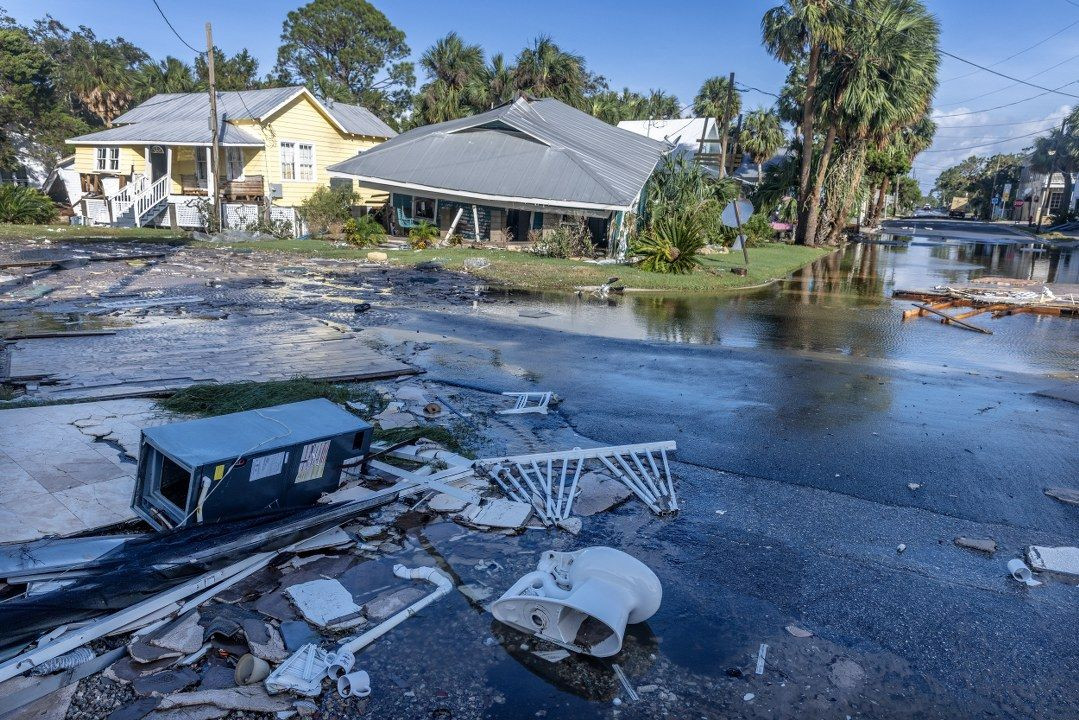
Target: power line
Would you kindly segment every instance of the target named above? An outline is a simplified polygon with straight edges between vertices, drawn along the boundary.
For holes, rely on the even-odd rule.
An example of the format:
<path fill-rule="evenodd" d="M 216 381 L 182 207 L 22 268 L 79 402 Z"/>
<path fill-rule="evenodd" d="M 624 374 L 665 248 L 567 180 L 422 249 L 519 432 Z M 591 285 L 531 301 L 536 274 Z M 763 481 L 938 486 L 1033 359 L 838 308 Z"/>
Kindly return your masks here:
<path fill-rule="evenodd" d="M 942 149 L 931 149 L 921 151 L 924 153 L 956 152 L 999 144 L 1036 135 L 1055 129 L 1056 125 L 1030 133 L 1000 140 L 962 147 Z"/>
<path fill-rule="evenodd" d="M 167 25 L 173 33 L 184 45 L 197 54 L 205 54 L 204 52 L 197 49 L 188 43 L 178 32 L 169 20 L 156 0 L 152 0 L 152 2 Z"/>
<path fill-rule="evenodd" d="M 1011 84 L 961 101 L 946 103 L 937 107 L 943 107 L 960 105 L 999 93 L 1017 86 L 1018 83 Z M 1079 57 L 1079 53 L 1059 62 L 1050 67 L 1033 74 L 1027 77 L 1028 80 L 1043 74 L 1060 66 L 1075 60 Z M 1075 24 L 1079 24 L 1077 20 Z"/>
<path fill-rule="evenodd" d="M 989 67 L 993 67 L 1002 64 L 1043 44 L 1049 40 L 1061 34 L 1079 23 L 1079 19 L 1036 43 L 1001 60 L 990 65 Z M 976 70 L 959 76 L 941 81 L 941 84 L 968 77 L 976 73 Z"/>
<path fill-rule="evenodd" d="M 989 108 L 945 115 L 937 116 L 938 119 L 966 116 L 988 112 L 1020 104 L 1042 97 L 1051 93 L 1047 92 L 1043 92 L 1023 99 Z M 1058 87 L 1062 88 L 1077 83 L 1079 80 L 1073 80 Z"/>

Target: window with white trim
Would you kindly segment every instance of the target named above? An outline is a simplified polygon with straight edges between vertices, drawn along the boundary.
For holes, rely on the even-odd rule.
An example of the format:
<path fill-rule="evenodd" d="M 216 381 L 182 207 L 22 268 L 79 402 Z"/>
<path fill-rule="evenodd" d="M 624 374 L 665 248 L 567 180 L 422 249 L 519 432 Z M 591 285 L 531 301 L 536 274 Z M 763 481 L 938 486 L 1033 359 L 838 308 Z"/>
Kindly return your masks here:
<path fill-rule="evenodd" d="M 280 148 L 281 176 L 283 180 L 313 181 L 315 177 L 314 145 L 310 143 L 287 141 L 283 141 L 279 143 Z"/>
<path fill-rule="evenodd" d="M 96 147 L 95 164 L 96 171 L 119 171 L 119 159 L 120 149 L 117 147 Z"/>
<path fill-rule="evenodd" d="M 1057 191 L 1059 192 L 1051 192 L 1047 205 L 1047 209 L 1051 213 L 1059 210 L 1062 204 L 1063 196 L 1063 192 Z"/>
<path fill-rule="evenodd" d="M 208 158 L 205 152 L 202 148 L 196 148 L 195 153 L 195 169 L 196 183 L 202 187 L 207 187 L 208 169 Z"/>
<path fill-rule="evenodd" d="M 228 180 L 242 179 L 244 172 L 244 164 L 242 148 L 236 147 L 228 147 L 226 150 L 226 168 Z"/>

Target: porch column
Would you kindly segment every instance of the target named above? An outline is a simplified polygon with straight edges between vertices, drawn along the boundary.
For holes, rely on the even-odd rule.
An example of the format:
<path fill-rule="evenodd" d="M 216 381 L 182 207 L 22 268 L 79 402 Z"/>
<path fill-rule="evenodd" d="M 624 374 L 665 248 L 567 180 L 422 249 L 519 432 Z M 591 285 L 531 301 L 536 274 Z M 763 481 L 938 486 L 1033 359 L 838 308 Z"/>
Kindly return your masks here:
<path fill-rule="evenodd" d="M 168 194 L 172 195 L 172 161 L 173 151 L 171 146 L 166 147 L 166 177 L 169 178 L 168 183 Z"/>
<path fill-rule="evenodd" d="M 217 179 L 214 173 L 214 165 L 212 161 L 212 148 L 207 146 L 205 150 L 207 169 L 207 190 L 210 204 L 212 204 L 214 199 L 214 193 L 213 191 L 217 184 Z"/>
<path fill-rule="evenodd" d="M 148 180 L 152 180 L 151 151 L 151 146 L 144 146 L 144 168 L 143 175 Z"/>

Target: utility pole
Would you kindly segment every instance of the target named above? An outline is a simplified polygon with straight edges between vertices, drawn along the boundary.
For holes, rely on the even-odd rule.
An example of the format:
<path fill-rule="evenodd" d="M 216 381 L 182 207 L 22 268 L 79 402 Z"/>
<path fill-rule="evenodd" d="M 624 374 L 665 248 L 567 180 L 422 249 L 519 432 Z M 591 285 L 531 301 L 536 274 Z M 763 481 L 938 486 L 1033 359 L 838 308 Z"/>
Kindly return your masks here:
<path fill-rule="evenodd" d="M 735 76 L 735 72 L 729 73 L 729 82 L 726 102 L 724 110 L 721 130 L 721 155 L 719 173 L 720 178 L 726 177 L 727 154 L 729 137 L 730 109 L 733 99 Z"/>
<path fill-rule="evenodd" d="M 208 169 L 212 185 L 213 211 L 217 219 L 217 226 L 218 230 L 222 229 L 223 223 L 219 183 L 219 133 L 215 83 L 214 52 L 211 23 L 207 21 L 205 28 L 207 47 L 207 59 L 210 118 L 210 127 L 212 134 L 212 152 Z"/>

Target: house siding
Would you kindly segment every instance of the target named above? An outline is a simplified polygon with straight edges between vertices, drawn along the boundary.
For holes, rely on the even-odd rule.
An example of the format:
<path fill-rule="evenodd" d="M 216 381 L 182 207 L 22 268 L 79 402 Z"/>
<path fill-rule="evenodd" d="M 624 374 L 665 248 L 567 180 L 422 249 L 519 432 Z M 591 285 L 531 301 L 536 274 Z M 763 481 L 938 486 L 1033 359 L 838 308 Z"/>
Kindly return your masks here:
<path fill-rule="evenodd" d="M 96 148 L 92 146 L 76 146 L 75 151 L 74 169 L 80 173 L 97 173 L 105 175 L 113 175 L 128 174 L 132 172 L 143 172 L 145 168 L 145 159 L 142 146 L 120 146 L 119 169 L 115 171 L 98 171 L 95 166 L 96 158 Z"/>
<path fill-rule="evenodd" d="M 307 97 L 301 95 L 293 100 L 262 124 L 247 121 L 237 124 L 252 133 L 262 135 L 267 149 L 256 151 L 246 164 L 246 173 L 266 176 L 268 183 L 281 183 L 283 196 L 277 204 L 298 206 L 320 186 L 329 186 L 330 179 L 325 167 L 349 158 L 380 143 L 381 139 L 352 136 L 339 131 Z M 312 181 L 282 180 L 279 142 L 283 141 L 308 142 L 314 144 L 315 176 Z M 364 205 L 380 205 L 386 202 L 388 194 L 360 187 L 357 191 L 359 196 L 358 203 Z"/>

